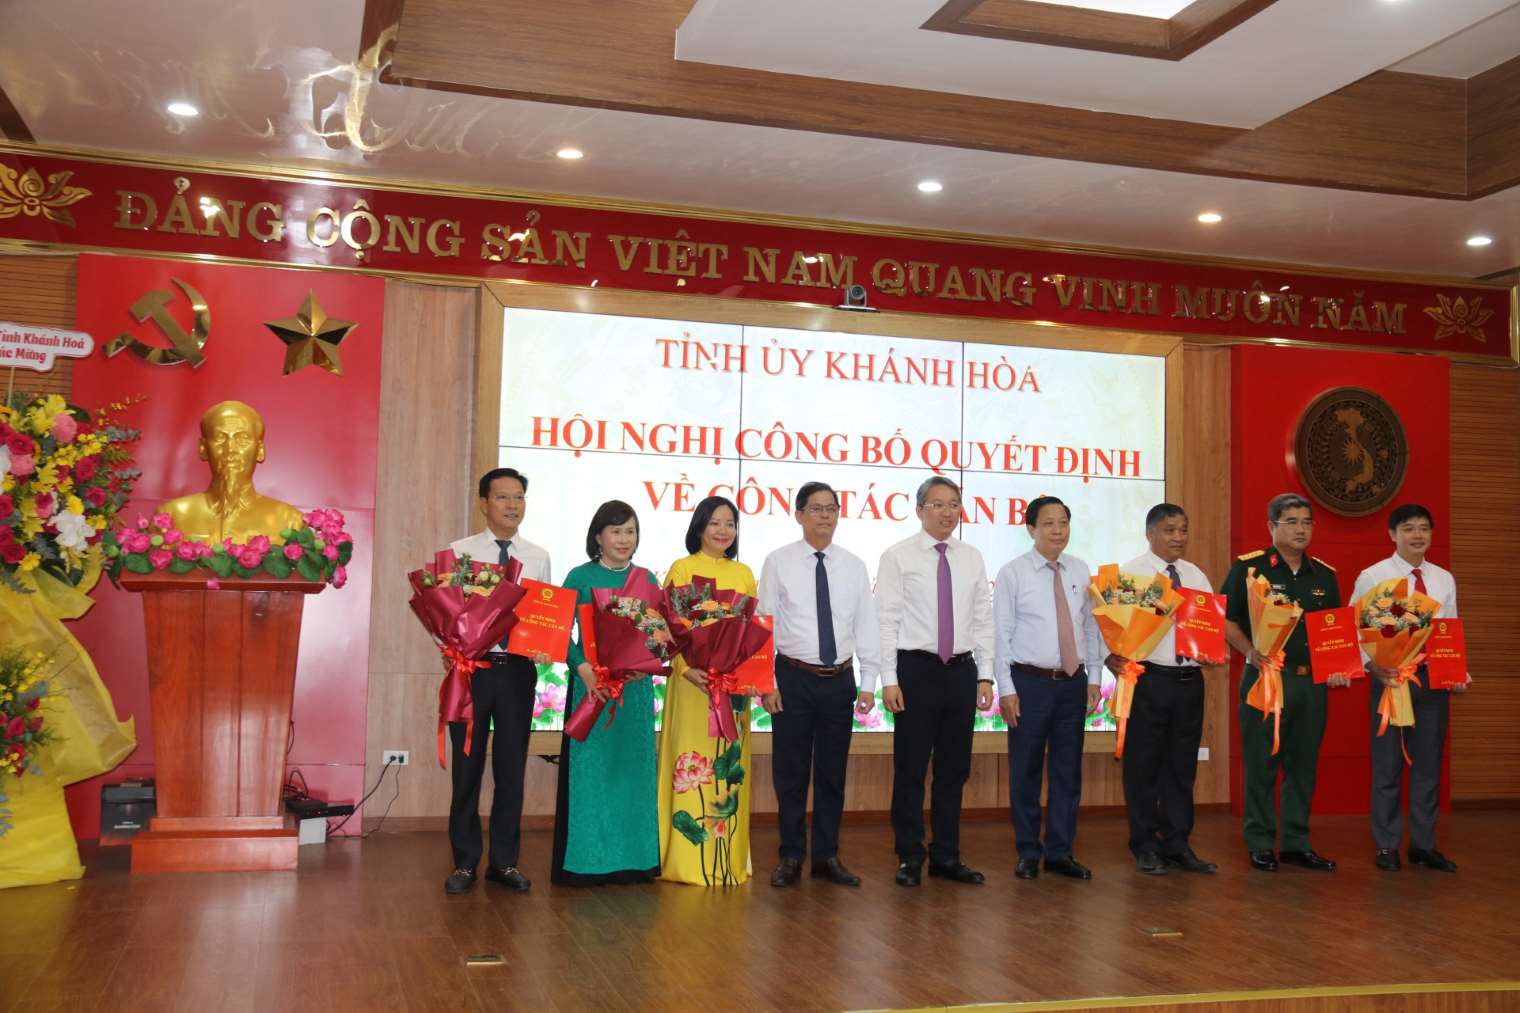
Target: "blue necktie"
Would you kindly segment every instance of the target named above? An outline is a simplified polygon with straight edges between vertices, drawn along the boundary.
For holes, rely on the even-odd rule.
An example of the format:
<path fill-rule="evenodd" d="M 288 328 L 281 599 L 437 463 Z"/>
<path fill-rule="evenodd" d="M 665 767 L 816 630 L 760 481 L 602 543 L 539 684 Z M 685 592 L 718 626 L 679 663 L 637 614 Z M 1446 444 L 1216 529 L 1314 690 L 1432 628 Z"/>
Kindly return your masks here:
<path fill-rule="evenodd" d="M 817 564 L 815 570 L 816 605 L 819 645 L 819 664 L 826 667 L 836 664 L 837 655 L 827 574 L 825 564 L 825 552 L 816 551 Z"/>
<path fill-rule="evenodd" d="M 511 544 L 511 540 L 495 539 L 499 547 L 499 564 L 505 566 L 508 562 L 510 558 L 509 548 Z M 508 646 L 508 640 L 504 639 L 498 646 L 501 651 L 506 651 Z"/>

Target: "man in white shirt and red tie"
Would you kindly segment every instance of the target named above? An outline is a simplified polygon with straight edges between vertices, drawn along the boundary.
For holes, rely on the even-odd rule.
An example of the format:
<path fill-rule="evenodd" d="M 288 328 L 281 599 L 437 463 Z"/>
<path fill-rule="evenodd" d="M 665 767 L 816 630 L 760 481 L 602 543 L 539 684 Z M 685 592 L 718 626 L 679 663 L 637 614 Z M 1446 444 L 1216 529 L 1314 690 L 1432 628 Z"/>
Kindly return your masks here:
<path fill-rule="evenodd" d="M 1001 709 L 1009 728 L 1010 805 L 1019 857 L 1014 874 L 1022 880 L 1037 877 L 1042 857 L 1046 871 L 1082 880 L 1091 879 L 1091 871 L 1072 856 L 1081 789 L 1083 741 L 1086 715 L 1096 710 L 1100 700 L 1102 661 L 1107 653 L 1094 617 L 1088 592 L 1092 574 L 1085 562 L 1064 552 L 1070 536 L 1070 509 L 1055 496 L 1040 496 L 1028 503 L 1024 520 L 1035 547 L 1001 567 L 995 582 L 996 667 Z M 1048 817 L 1042 842 L 1040 800 L 1048 750 Z"/>
<path fill-rule="evenodd" d="M 1193 797 L 1204 716 L 1205 687 L 1199 662 L 1176 652 L 1174 631 L 1168 631 L 1151 655 L 1142 661 L 1146 672 L 1136 683 L 1123 758 L 1123 783 L 1130 827 L 1129 845 L 1141 873 L 1159 875 L 1172 868 L 1211 875 L 1218 867 L 1197 857 L 1188 842 L 1194 823 Z M 1180 506 L 1166 502 L 1150 508 L 1144 525 L 1149 551 L 1125 564 L 1121 571 L 1148 578 L 1154 574 L 1166 574 L 1173 587 L 1209 591 L 1213 586 L 1199 567 L 1183 558 L 1189 538 L 1188 516 Z M 1109 654 L 1106 664 L 1117 675 L 1125 660 Z"/>
<path fill-rule="evenodd" d="M 780 834 L 780 860 L 770 879 L 772 887 L 796 884 L 807 852 L 807 811 L 809 780 L 813 788 L 812 875 L 841 885 L 858 886 L 861 880 L 838 859 L 839 834 L 857 694 L 854 658 L 859 658 L 860 704 L 873 703 L 880 631 L 869 574 L 863 560 L 833 542 L 840 515 L 837 492 L 822 482 L 807 482 L 796 493 L 795 516 L 804 537 L 767 555 L 759 582 L 759 612 L 774 617 L 776 691 L 761 702 L 772 715 L 773 742 L 772 765 Z"/>
<path fill-rule="evenodd" d="M 1402 838 L 1401 800 L 1405 750 L 1409 758 L 1409 862 L 1445 872 L 1455 872 L 1457 866 L 1435 847 L 1435 828 L 1439 807 L 1441 765 L 1449 714 L 1450 690 L 1428 688 L 1429 676 L 1424 664 L 1418 667 L 1416 680 L 1409 683 L 1415 723 L 1411 728 L 1390 728 L 1379 737 L 1380 717 L 1376 709 L 1384 686 L 1396 683 L 1396 671 L 1367 663 L 1375 682 L 1370 688 L 1372 789 L 1370 814 L 1375 845 L 1375 866 L 1382 871 L 1400 871 L 1399 849 Z M 1396 506 L 1389 515 L 1388 526 L 1395 553 L 1363 571 L 1356 580 L 1351 600 L 1356 601 L 1381 581 L 1407 577 L 1410 589 L 1427 595 L 1439 602 L 1439 618 L 1457 618 L 1456 589 L 1452 573 L 1426 560 L 1433 533 L 1433 520 L 1427 508 L 1415 503 Z M 1463 693 L 1467 683 L 1452 688 Z"/>
<path fill-rule="evenodd" d="M 475 671 L 470 682 L 475 722 L 468 756 L 464 751 L 466 724 L 450 722 L 452 792 L 448 825 L 455 867 L 445 882 L 446 894 L 463 894 L 473 887 L 483 848 L 479 800 L 488 749 L 487 740 L 494 722 L 494 740 L 489 749 L 495 786 L 490 813 L 489 856 L 485 879 L 522 892 L 530 888 L 530 881 L 518 869 L 524 775 L 537 679 L 536 665 L 551 662 L 546 654 L 530 658 L 506 653 L 504 643 L 485 657 L 491 667 Z M 526 511 L 527 477 L 512 468 L 493 468 L 478 480 L 479 507 L 486 520 L 486 530 L 451 544 L 454 553 L 484 562 L 506 564 L 510 558 L 521 562 L 521 577 L 550 583 L 550 559 L 545 550 L 521 537 L 518 530 Z"/>
<path fill-rule="evenodd" d="M 952 536 L 962 517 L 960 487 L 938 474 L 919 485 L 915 504 L 922 531 L 890 547 L 881 557 L 877 575 L 883 705 L 894 715 L 894 769 L 891 816 L 899 862 L 895 881 L 906 888 L 919 886 L 924 858 L 929 858 L 929 875 L 967 884 L 981 884 L 985 876 L 962 862 L 959 847 L 960 815 L 963 787 L 970 774 L 975 711 L 992 706 L 994 681 L 991 671 L 994 641 L 990 593 L 983 556 L 976 548 Z M 926 851 L 923 813 L 924 783 L 932 755 L 934 772 L 931 800 L 932 841 Z"/>

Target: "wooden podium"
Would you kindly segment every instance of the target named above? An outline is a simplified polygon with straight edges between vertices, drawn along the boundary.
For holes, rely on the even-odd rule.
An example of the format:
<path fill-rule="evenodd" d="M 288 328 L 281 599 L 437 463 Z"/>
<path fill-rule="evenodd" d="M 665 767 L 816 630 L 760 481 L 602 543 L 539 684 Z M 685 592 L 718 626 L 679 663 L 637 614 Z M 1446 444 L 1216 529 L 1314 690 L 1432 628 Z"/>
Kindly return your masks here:
<path fill-rule="evenodd" d="M 155 755 L 156 815 L 132 845 L 132 872 L 290 870 L 297 864 L 297 830 L 281 810 L 281 794 L 304 597 L 322 591 L 324 584 L 300 579 L 226 578 L 218 590 L 208 590 L 205 573 L 177 575 L 163 571 L 148 575 L 124 574 L 121 586 L 143 595 Z"/>

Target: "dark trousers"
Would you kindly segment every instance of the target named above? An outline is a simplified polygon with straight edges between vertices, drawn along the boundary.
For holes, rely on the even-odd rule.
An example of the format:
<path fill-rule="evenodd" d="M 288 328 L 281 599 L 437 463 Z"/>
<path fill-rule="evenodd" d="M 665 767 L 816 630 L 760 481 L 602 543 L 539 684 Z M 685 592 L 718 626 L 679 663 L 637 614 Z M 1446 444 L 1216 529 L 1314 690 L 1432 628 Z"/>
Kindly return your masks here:
<path fill-rule="evenodd" d="M 1244 790 L 1243 809 L 1243 834 L 1248 851 L 1272 850 L 1278 838 L 1274 791 L 1279 770 L 1282 774 L 1281 805 L 1281 851 L 1309 851 L 1309 817 L 1316 780 L 1319 751 L 1327 720 L 1327 685 L 1314 683 L 1311 676 L 1283 673 L 1283 704 L 1279 754 L 1272 756 L 1273 727 L 1272 718 L 1244 702 L 1259 674 L 1248 666 L 1242 676 L 1239 709 Z"/>
<path fill-rule="evenodd" d="M 1022 673 L 1016 666 L 1011 672 L 1020 707 L 1019 723 L 1008 730 L 1010 805 L 1019 859 L 1064 859 L 1072 856 L 1082 781 L 1082 759 L 1087 698 L 1087 677 L 1081 668 L 1073 678 L 1057 680 L 1046 676 Z M 1041 786 L 1048 752 L 1048 822 L 1041 842 Z"/>
<path fill-rule="evenodd" d="M 476 869 L 482 856 L 483 848 L 479 801 L 493 719 L 496 731 L 489 752 L 495 786 L 490 811 L 490 864 L 494 866 L 516 866 L 519 856 L 523 782 L 537 677 L 536 668 L 527 657 L 492 656 L 492 667 L 474 672 L 471 689 L 474 711 L 473 735 L 468 756 L 464 752 L 466 724 L 452 721 L 448 726 L 452 745 L 452 794 L 449 819 L 449 834 L 456 868 Z"/>
<path fill-rule="evenodd" d="M 772 717 L 773 745 L 772 764 L 780 833 L 780 857 L 801 860 L 807 855 L 806 818 L 810 778 L 813 792 L 812 857 L 814 864 L 837 856 L 856 690 L 853 671 L 848 669 L 832 677 L 821 677 L 778 660 L 774 669 L 784 708 Z"/>
<path fill-rule="evenodd" d="M 905 710 L 895 715 L 893 742 L 894 769 L 891 814 L 896 850 L 901 863 L 922 863 L 926 854 L 932 863 L 943 865 L 959 862 L 960 813 L 964 785 L 970 774 L 978 673 L 970 653 L 955 657 L 948 666 L 928 652 L 898 651 L 897 675 Z M 932 755 L 933 767 L 931 802 L 932 844 L 925 850 L 924 785 Z"/>
<path fill-rule="evenodd" d="M 1130 829 L 1130 849 L 1135 855 L 1150 854 L 1177 855 L 1186 850 L 1194 821 L 1193 796 L 1203 724 L 1205 688 L 1202 673 L 1198 667 L 1147 666 L 1145 673 L 1136 683 L 1123 758 L 1123 782 Z"/>
<path fill-rule="evenodd" d="M 1371 795 L 1371 821 L 1377 849 L 1397 849 L 1402 839 L 1401 792 L 1405 763 L 1400 741 L 1409 755 L 1409 805 L 1410 847 L 1428 850 L 1435 848 L 1435 826 L 1438 813 L 1441 766 L 1449 714 L 1449 691 L 1422 688 L 1429 676 L 1423 666 L 1418 671 L 1420 682 L 1409 683 L 1416 725 L 1405 728 L 1390 726 L 1381 737 L 1377 733 L 1380 722 L 1377 708 L 1384 686 L 1374 678 L 1370 685 L 1372 790 Z"/>

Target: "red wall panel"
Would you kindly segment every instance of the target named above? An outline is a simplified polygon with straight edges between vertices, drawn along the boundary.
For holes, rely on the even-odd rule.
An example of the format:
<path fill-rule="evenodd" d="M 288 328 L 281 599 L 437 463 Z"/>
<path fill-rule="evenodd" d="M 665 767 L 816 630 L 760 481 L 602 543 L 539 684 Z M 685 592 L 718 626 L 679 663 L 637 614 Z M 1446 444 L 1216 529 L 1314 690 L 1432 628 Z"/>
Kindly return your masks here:
<path fill-rule="evenodd" d="M 74 401 L 93 408 L 133 394 L 147 397 L 124 417 L 144 433 L 136 455 L 143 474 L 125 516 L 132 517 L 171 497 L 205 488 L 209 474 L 197 453 L 199 417 L 211 404 L 231 398 L 252 404 L 264 417 L 266 458 L 254 477 L 258 490 L 302 508 L 337 507 L 345 513 L 356 547 L 345 588 L 329 588 L 306 601 L 295 695 L 290 765 L 300 767 L 317 795 L 356 800 L 362 795 L 384 281 L 378 278 L 277 269 L 82 255 L 79 262 L 77 326 L 95 336 L 98 348 L 123 331 L 159 345 L 168 344 L 153 322 L 137 323 L 127 308 L 150 289 L 171 290 L 170 313 L 189 330 L 189 303 L 170 279 L 184 281 L 205 296 L 212 323 L 201 367 L 150 365 L 127 350 L 109 359 L 100 352 L 74 365 Z M 99 782 L 151 773 L 154 755 L 140 600 L 103 582 L 95 593 L 97 604 L 73 629 L 95 660 L 122 716 L 135 717 L 140 746 L 116 772 L 69 789 L 76 836 L 89 839 L 99 834 Z M 296 314 L 310 290 L 329 316 L 360 324 L 340 343 L 341 377 L 312 366 L 284 376 L 285 346 L 263 324 Z"/>
<path fill-rule="evenodd" d="M 1402 486 L 1389 506 L 1411 501 L 1425 504 L 1437 518 L 1435 537 L 1429 556 L 1436 563 L 1449 567 L 1450 543 L 1446 524 L 1450 503 L 1449 364 L 1445 358 L 1392 354 L 1329 351 L 1242 345 L 1232 350 L 1231 550 L 1237 555 L 1269 545 L 1265 506 L 1272 496 L 1284 491 L 1307 492 L 1292 464 L 1292 444 L 1299 417 L 1317 395 L 1339 386 L 1359 386 L 1375 392 L 1392 406 L 1406 429 L 1410 462 Z M 1329 719 L 1321 750 L 1314 813 L 1359 815 L 1368 811 L 1370 786 L 1368 680 L 1357 680 L 1350 688 L 1330 690 Z M 1348 599 L 1360 570 L 1393 552 L 1387 531 L 1388 508 L 1362 518 L 1344 517 L 1316 504 L 1314 537 L 1309 552 L 1334 566 L 1343 598 Z M 1232 809 L 1242 812 L 1239 729 L 1231 738 Z M 1236 657 L 1231 672 L 1231 713 L 1236 712 L 1242 666 Z"/>

